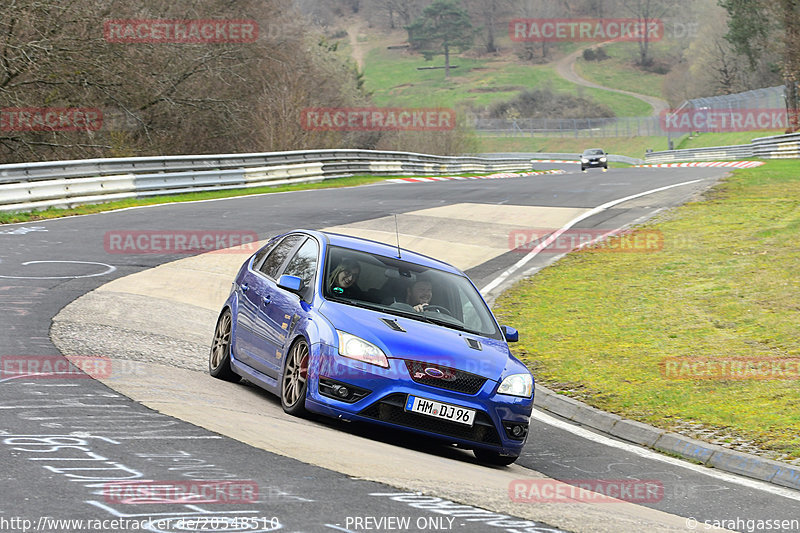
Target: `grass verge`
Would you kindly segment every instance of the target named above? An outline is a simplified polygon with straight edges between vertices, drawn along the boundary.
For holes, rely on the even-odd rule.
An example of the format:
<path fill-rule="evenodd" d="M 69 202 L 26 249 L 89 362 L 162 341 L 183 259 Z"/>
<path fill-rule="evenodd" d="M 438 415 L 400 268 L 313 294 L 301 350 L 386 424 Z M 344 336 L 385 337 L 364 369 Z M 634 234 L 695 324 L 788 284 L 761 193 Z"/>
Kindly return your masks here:
<path fill-rule="evenodd" d="M 760 168 L 740 171 L 705 194 L 703 198 L 666 213 L 645 227 L 662 233 L 664 249 L 649 253 L 609 253 L 597 248 L 571 254 L 533 277 L 519 283 L 498 299 L 495 311 L 503 322 L 519 327 L 521 340 L 513 350 L 532 370 L 541 384 L 599 408 L 666 429 L 678 431 L 701 427 L 731 441 L 743 439 L 784 459 L 800 457 L 800 410 L 797 366 L 791 380 L 675 379 L 664 373 L 662 364 L 678 356 L 720 362 L 728 359 L 762 357 L 777 361 L 800 357 L 800 277 L 800 250 L 795 242 L 800 229 L 800 161 L 772 161 Z"/>

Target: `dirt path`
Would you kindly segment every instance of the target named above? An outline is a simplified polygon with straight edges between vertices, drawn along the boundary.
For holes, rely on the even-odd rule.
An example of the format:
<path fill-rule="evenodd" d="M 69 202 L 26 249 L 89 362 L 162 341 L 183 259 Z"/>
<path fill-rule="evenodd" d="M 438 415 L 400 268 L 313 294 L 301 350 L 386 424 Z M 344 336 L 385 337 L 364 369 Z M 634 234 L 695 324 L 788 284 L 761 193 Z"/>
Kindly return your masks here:
<path fill-rule="evenodd" d="M 600 89 L 627 95 L 634 97 L 645 102 L 653 108 L 652 116 L 659 116 L 662 111 L 669 109 L 669 105 L 666 101 L 659 98 L 624 90 L 616 89 L 607 87 L 594 83 L 583 78 L 575 71 L 575 64 L 578 57 L 582 55 L 584 47 L 559 60 L 554 65 L 557 73 L 563 78 L 573 83 L 586 87 Z"/>
<path fill-rule="evenodd" d="M 356 22 L 348 26 L 347 31 L 352 52 L 350 52 L 360 71 L 363 71 L 364 65 L 365 50 L 361 43 L 357 40 L 360 33 L 361 27 L 361 22 Z"/>

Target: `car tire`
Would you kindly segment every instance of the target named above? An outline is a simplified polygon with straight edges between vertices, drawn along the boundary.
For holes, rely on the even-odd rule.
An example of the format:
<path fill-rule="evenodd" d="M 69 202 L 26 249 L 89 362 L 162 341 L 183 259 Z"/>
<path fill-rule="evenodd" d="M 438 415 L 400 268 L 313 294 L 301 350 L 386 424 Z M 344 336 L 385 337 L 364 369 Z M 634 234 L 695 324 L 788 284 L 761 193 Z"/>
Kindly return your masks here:
<path fill-rule="evenodd" d="M 230 311 L 226 309 L 220 316 L 216 326 L 209 357 L 209 373 L 213 377 L 234 383 L 240 381 L 241 377 L 232 370 L 230 357 L 232 330 L 232 315 Z"/>
<path fill-rule="evenodd" d="M 294 342 L 288 352 L 281 380 L 280 394 L 282 407 L 285 412 L 293 416 L 304 417 L 309 413 L 304 406 L 307 392 L 307 375 L 310 352 L 307 342 L 301 338 Z"/>
<path fill-rule="evenodd" d="M 508 466 L 515 462 L 519 456 L 514 456 L 502 455 L 499 453 L 494 451 L 482 449 L 474 449 L 473 452 L 478 462 L 488 465 L 497 466 Z"/>

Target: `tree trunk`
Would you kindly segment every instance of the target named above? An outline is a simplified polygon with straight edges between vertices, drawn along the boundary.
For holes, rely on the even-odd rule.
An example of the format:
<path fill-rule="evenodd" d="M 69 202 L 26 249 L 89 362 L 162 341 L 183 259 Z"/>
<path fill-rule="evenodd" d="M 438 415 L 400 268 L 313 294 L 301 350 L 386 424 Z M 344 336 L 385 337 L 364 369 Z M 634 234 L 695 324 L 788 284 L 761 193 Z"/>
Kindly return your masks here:
<path fill-rule="evenodd" d="M 488 28 L 487 41 L 487 53 L 493 53 L 497 52 L 497 47 L 495 43 L 495 38 L 493 25 L 490 24 Z"/>
<path fill-rule="evenodd" d="M 798 96 L 797 80 L 800 69 L 800 52 L 796 49 L 800 42 L 800 23 L 794 0 L 781 0 L 785 34 L 783 74 L 786 90 L 785 90 L 787 113 L 787 133 L 793 133 L 800 130 L 800 116 Z"/>
<path fill-rule="evenodd" d="M 450 64 L 449 45 L 445 44 L 444 46 L 445 64 L 445 78 L 448 79 L 450 75 Z"/>

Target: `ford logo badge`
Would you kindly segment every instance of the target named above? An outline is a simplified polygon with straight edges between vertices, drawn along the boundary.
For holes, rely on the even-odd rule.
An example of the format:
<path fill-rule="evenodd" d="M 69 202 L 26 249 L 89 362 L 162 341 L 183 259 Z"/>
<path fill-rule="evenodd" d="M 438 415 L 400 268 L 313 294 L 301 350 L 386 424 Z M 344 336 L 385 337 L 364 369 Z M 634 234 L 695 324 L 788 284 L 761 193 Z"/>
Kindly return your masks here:
<path fill-rule="evenodd" d="M 444 377 L 444 372 L 436 368 L 430 367 L 429 367 L 424 370 L 427 375 L 433 378 L 440 378 Z"/>

